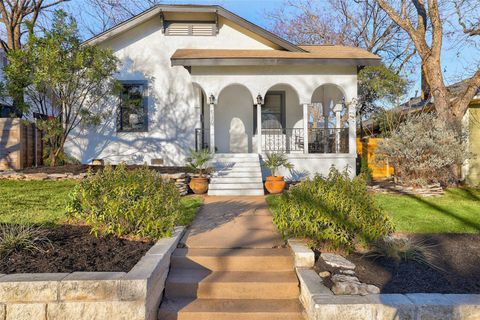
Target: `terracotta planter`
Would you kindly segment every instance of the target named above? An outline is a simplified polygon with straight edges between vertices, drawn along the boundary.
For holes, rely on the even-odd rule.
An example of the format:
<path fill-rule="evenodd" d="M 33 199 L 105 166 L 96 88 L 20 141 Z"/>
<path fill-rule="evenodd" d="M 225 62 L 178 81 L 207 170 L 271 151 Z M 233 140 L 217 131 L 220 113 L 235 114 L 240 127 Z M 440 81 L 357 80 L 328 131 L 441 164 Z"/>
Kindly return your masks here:
<path fill-rule="evenodd" d="M 207 192 L 209 183 L 208 178 L 206 178 L 192 177 L 190 182 L 189 185 L 189 186 L 195 194 L 204 194 Z"/>
<path fill-rule="evenodd" d="M 283 176 L 268 176 L 265 183 L 265 187 L 270 194 L 277 194 L 282 193 L 285 188 L 286 184 L 284 180 Z"/>

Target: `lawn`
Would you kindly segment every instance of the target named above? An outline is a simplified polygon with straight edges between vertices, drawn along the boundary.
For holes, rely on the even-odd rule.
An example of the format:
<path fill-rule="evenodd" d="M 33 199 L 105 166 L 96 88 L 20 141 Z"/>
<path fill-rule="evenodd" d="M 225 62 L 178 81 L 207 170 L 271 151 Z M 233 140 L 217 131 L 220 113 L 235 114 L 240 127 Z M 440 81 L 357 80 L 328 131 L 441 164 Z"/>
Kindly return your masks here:
<path fill-rule="evenodd" d="M 0 180 L 0 223 L 39 224 L 57 224 L 65 222 L 65 208 L 68 197 L 77 182 L 68 180 L 62 181 L 22 181 Z M 202 202 L 202 198 L 192 196 L 182 197 L 182 203 L 186 212 L 182 220 L 179 224 L 184 225 L 190 224 Z"/>
<path fill-rule="evenodd" d="M 389 214 L 392 218 L 398 232 L 427 233 L 480 233 L 480 190 L 465 188 L 453 188 L 446 190 L 445 196 L 429 198 L 405 195 L 393 195 L 377 194 L 376 198 L 378 202 Z"/>

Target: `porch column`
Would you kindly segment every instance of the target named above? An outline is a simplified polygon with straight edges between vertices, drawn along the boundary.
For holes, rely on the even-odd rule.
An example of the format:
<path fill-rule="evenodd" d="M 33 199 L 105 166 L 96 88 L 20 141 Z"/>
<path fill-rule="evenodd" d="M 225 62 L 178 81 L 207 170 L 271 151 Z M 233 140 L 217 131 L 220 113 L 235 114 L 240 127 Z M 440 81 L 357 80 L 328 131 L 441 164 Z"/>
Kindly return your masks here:
<path fill-rule="evenodd" d="M 348 104 L 349 122 L 349 153 L 352 154 L 356 155 L 356 111 L 357 103 L 356 99 L 355 99 Z"/>
<path fill-rule="evenodd" d="M 257 120 L 257 153 L 260 154 L 262 153 L 262 144 L 263 140 L 262 133 L 262 107 L 263 99 L 260 94 L 257 97 L 257 116 L 256 114 Z"/>
<path fill-rule="evenodd" d="M 215 101 L 216 103 L 215 98 L 212 93 L 209 98 L 209 104 L 210 108 L 209 112 L 210 126 L 210 151 L 212 154 L 215 153 Z"/>
<path fill-rule="evenodd" d="M 303 105 L 303 133 L 304 139 L 303 137 L 304 143 L 304 153 L 307 154 L 309 153 L 308 146 L 309 131 L 308 128 L 308 110 L 309 104 L 305 103 Z"/>

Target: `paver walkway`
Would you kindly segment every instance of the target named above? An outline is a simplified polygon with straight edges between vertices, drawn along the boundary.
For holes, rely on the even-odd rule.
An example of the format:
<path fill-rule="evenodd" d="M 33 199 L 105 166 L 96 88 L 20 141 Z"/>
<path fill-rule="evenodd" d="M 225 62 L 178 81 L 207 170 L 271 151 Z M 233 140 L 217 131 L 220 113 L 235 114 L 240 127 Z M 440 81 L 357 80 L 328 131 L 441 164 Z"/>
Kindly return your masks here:
<path fill-rule="evenodd" d="M 263 196 L 256 197 L 206 197 L 204 203 L 191 227 L 189 229 L 181 242 L 188 248 L 276 248 L 285 244 L 272 220 L 272 216 L 270 212 Z"/>
<path fill-rule="evenodd" d="M 206 197 L 202 208 L 172 256 L 171 269 L 166 282 L 165 298 L 159 312 L 159 320 L 228 320 L 303 320 L 302 308 L 298 299 L 299 293 L 298 280 L 295 274 L 292 254 L 288 248 L 283 247 L 284 242 L 272 221 L 272 216 L 263 197 Z"/>

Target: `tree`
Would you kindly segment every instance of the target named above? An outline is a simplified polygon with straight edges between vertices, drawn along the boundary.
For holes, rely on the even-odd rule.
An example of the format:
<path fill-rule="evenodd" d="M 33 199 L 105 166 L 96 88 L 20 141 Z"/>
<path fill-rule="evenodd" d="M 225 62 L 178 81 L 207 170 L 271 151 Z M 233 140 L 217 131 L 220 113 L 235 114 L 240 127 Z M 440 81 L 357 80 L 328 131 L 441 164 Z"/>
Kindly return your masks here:
<path fill-rule="evenodd" d="M 26 98 L 25 109 L 30 112 L 38 112 L 48 117 L 39 121 L 39 126 L 45 131 L 45 138 L 49 152 L 48 159 L 51 165 L 56 165 L 58 160 L 62 158 L 65 141 L 74 129 L 81 125 L 94 125 L 99 123 L 102 118 L 109 115 L 108 108 L 104 108 L 111 99 L 116 87 L 116 82 L 113 78 L 113 74 L 118 70 L 118 60 L 109 49 L 104 49 L 96 46 L 82 45 L 75 20 L 67 15 L 64 11 L 57 11 L 54 16 L 51 29 L 46 31 L 42 37 L 31 36 L 29 42 L 20 50 L 11 51 L 8 57 L 11 62 L 5 69 L 7 95 L 14 96 L 21 92 L 25 92 Z"/>
<path fill-rule="evenodd" d="M 22 45 L 22 39 L 25 34 L 32 35 L 34 28 L 41 13 L 50 8 L 68 0 L 56 0 L 52 1 L 38 0 L 0 0 L 0 22 L 4 24 L 5 29 L 6 39 L 1 39 L 1 45 L 5 51 L 21 49 Z"/>
<path fill-rule="evenodd" d="M 415 54 L 414 49 L 411 42 L 401 28 L 389 19 L 388 15 L 384 12 L 374 0 L 330 0 L 326 2 L 322 2 L 322 6 L 315 6 L 312 1 L 302 0 L 297 1 L 287 0 L 281 8 L 268 14 L 273 21 L 272 31 L 277 34 L 297 44 L 328 44 L 345 45 L 359 47 L 382 57 L 386 66 L 398 74 L 405 71 L 411 60 Z"/>
<path fill-rule="evenodd" d="M 396 24 L 407 33 L 412 41 L 421 60 L 422 71 L 434 101 L 435 109 L 439 117 L 445 121 L 453 121 L 462 119 L 472 99 L 480 86 L 480 65 L 476 66 L 473 76 L 467 79 L 465 87 L 458 95 L 452 96 L 445 84 L 442 70 L 441 59 L 444 31 L 445 18 L 442 18 L 441 8 L 437 0 L 404 0 L 400 1 L 375 0 L 391 19 Z M 470 2 L 459 0 L 455 5 L 460 26 L 462 26 L 463 32 L 471 37 L 477 36 L 480 32 L 480 26 L 477 13 L 476 20 L 465 21 L 464 17 L 468 14 L 464 5 Z"/>

